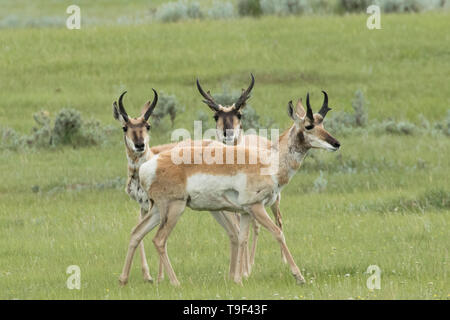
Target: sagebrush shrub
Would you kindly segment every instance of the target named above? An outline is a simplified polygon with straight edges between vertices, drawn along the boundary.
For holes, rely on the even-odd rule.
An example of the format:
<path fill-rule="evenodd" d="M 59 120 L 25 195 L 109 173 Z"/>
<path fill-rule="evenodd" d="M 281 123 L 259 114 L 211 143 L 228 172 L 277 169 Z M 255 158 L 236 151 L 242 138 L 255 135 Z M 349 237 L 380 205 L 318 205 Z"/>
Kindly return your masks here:
<path fill-rule="evenodd" d="M 340 9 L 346 12 L 365 12 L 368 6 L 373 4 L 378 5 L 383 12 L 396 12 L 400 13 L 405 12 L 421 12 L 421 11 L 437 9 L 445 6 L 445 1 L 439 0 L 339 0 L 339 5 Z"/>
<path fill-rule="evenodd" d="M 261 0 L 260 3 L 262 12 L 267 15 L 280 15 L 301 14 L 309 10 L 310 6 L 306 0 Z"/>
<path fill-rule="evenodd" d="M 170 2 L 163 4 L 157 9 L 155 17 L 158 20 L 164 22 L 176 22 L 181 20 L 192 19 L 198 19 L 204 17 L 198 2 L 189 2 L 181 0 L 175 2 Z"/>
<path fill-rule="evenodd" d="M 339 0 L 339 6 L 343 11 L 348 12 L 356 12 L 365 11 L 367 8 L 372 2 L 372 0 Z"/>
<path fill-rule="evenodd" d="M 240 16 L 260 16 L 262 13 L 260 2 L 260 0 L 239 0 L 238 3 L 238 12 Z"/>
<path fill-rule="evenodd" d="M 355 94 L 355 98 L 352 102 L 352 106 L 354 110 L 355 124 L 357 126 L 363 127 L 367 124 L 368 118 L 368 113 L 366 107 L 366 102 L 363 94 L 361 90 L 357 90 Z"/>
<path fill-rule="evenodd" d="M 102 127 L 99 121 L 95 120 L 83 121 L 81 115 L 77 110 L 65 108 L 59 111 L 56 116 L 53 124 L 48 111 L 41 111 L 32 115 L 36 123 L 29 135 L 20 135 L 12 129 L 8 128 L 1 129 L 0 133 L 2 140 L 0 144 L 0 149 L 8 149 L 15 150 L 26 147 L 35 148 L 44 148 L 57 147 L 63 145 L 70 145 L 74 147 L 105 144 L 109 139 L 110 134 L 114 129 L 108 126 Z"/>
<path fill-rule="evenodd" d="M 234 15 L 234 8 L 232 3 L 231 2 L 227 2 L 217 1 L 218 0 L 214 1 L 212 6 L 208 11 L 208 17 L 214 19 L 228 19 L 233 17 Z"/>
<path fill-rule="evenodd" d="M 313 190 L 318 193 L 325 191 L 326 188 L 328 183 L 327 179 L 324 176 L 322 171 L 321 170 L 319 176 L 315 179 L 314 183 Z"/>
<path fill-rule="evenodd" d="M 54 127 L 52 133 L 51 143 L 54 145 L 63 144 L 71 144 L 78 135 L 79 137 L 80 130 L 82 126 L 81 114 L 77 110 L 64 108 L 58 113 L 55 118 Z"/>
<path fill-rule="evenodd" d="M 172 128 L 174 126 L 174 122 L 177 114 L 184 111 L 184 109 L 178 102 L 175 95 L 168 95 L 162 92 L 159 96 L 158 104 L 151 116 L 153 120 L 152 123 L 156 126 L 160 125 L 162 119 L 168 116 L 170 120 Z"/>
<path fill-rule="evenodd" d="M 37 126 L 33 127 L 31 135 L 23 138 L 29 146 L 38 147 L 36 148 L 46 147 L 50 146 L 52 142 L 52 132 L 53 130 L 51 126 L 51 120 L 48 111 L 41 111 L 34 114 L 33 117 L 37 125 Z"/>

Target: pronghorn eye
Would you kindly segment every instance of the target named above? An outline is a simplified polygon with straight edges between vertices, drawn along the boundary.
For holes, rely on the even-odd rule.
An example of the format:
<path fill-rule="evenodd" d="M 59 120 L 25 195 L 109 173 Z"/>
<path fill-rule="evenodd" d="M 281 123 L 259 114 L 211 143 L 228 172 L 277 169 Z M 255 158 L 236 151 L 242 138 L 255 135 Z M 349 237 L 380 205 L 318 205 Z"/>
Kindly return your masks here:
<path fill-rule="evenodd" d="M 310 130 L 314 128 L 314 125 L 308 125 L 310 126 L 305 126 L 305 129 Z"/>
<path fill-rule="evenodd" d="M 237 115 L 238 120 L 239 119 L 240 120 L 242 116 L 239 112 Z"/>
<path fill-rule="evenodd" d="M 127 129 L 127 127 L 124 127 L 122 128 L 124 132 L 127 132 L 128 127 Z"/>
<path fill-rule="evenodd" d="M 151 126 L 148 124 L 146 124 L 146 129 L 149 130 L 150 130 Z"/>
<path fill-rule="evenodd" d="M 214 118 L 217 123 L 218 120 L 218 115 L 214 115 Z"/>

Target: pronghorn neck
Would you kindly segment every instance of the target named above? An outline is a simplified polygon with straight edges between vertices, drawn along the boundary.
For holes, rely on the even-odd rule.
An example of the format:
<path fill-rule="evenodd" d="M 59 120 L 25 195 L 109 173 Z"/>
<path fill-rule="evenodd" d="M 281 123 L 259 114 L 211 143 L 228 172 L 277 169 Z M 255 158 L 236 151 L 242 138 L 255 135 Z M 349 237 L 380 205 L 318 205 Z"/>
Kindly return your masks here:
<path fill-rule="evenodd" d="M 277 173 L 277 181 L 280 186 L 287 184 L 294 175 L 299 168 L 308 152 L 309 148 L 302 139 L 298 137 L 295 129 L 295 125 L 293 125 L 279 137 L 278 145 L 279 157 L 279 169 Z"/>
<path fill-rule="evenodd" d="M 147 210 L 148 208 L 148 200 L 147 195 L 144 190 L 140 187 L 139 172 L 140 166 L 151 158 L 152 158 L 153 154 L 148 145 L 146 145 L 145 150 L 142 154 L 137 154 L 127 148 L 126 147 L 126 151 L 128 162 L 128 174 L 126 188 L 125 190 L 128 195 L 139 203 L 142 209 Z"/>
<path fill-rule="evenodd" d="M 139 170 L 140 166 L 146 161 L 150 159 L 153 155 L 153 154 L 149 146 L 147 145 L 144 152 L 140 154 L 137 154 L 131 150 L 127 147 L 126 149 L 126 153 L 128 162 L 128 168 L 132 170 Z"/>

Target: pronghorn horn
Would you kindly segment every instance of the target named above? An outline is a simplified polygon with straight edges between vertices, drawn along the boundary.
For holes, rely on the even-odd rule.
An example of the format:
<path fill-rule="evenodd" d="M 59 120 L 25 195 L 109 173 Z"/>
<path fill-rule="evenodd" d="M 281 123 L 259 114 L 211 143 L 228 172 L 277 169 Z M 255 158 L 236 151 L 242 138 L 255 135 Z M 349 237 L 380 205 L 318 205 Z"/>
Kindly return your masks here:
<path fill-rule="evenodd" d="M 249 87 L 244 91 L 235 104 L 235 109 L 238 110 L 243 106 L 244 106 L 246 102 L 250 97 L 250 95 L 249 95 L 254 85 L 255 81 L 253 74 L 251 74 L 251 83 Z"/>
<path fill-rule="evenodd" d="M 205 93 L 200 84 L 198 78 L 197 79 L 197 87 L 200 93 L 206 100 L 204 100 L 202 101 L 215 111 L 219 111 L 220 109 L 219 105 L 215 102 L 213 98 L 209 93 Z"/>
<path fill-rule="evenodd" d="M 128 116 L 123 105 L 122 101 L 123 97 L 127 92 L 128 91 L 125 91 L 120 95 L 119 100 L 119 109 L 120 113 L 126 122 L 128 122 Z"/>
<path fill-rule="evenodd" d="M 318 112 L 324 119 L 327 113 L 327 112 L 331 110 L 332 109 L 328 107 L 328 96 L 326 92 L 324 91 L 322 91 L 324 95 L 324 101 L 322 106 L 319 112 Z"/>
<path fill-rule="evenodd" d="M 314 122 L 314 119 L 312 110 L 310 105 L 309 96 L 309 91 L 307 94 L 306 105 L 307 103 L 307 110 L 306 115 L 308 119 L 312 122 Z"/>
<path fill-rule="evenodd" d="M 154 98 L 151 104 L 148 108 L 144 115 L 145 122 L 146 121 L 147 121 L 153 112 L 153 111 L 156 106 L 158 99 L 158 95 L 156 91 L 152 87 L 152 89 L 154 93 Z"/>

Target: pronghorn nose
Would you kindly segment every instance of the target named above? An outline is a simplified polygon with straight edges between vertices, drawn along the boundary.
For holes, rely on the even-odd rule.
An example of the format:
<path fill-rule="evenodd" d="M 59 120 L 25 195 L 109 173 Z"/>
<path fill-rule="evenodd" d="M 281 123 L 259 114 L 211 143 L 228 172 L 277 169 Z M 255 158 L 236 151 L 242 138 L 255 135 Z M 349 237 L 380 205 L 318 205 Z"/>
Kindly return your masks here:
<path fill-rule="evenodd" d="M 143 143 L 136 143 L 135 146 L 135 148 L 139 150 L 143 150 L 145 146 Z"/>
<path fill-rule="evenodd" d="M 336 140 L 333 144 L 333 147 L 338 148 L 340 147 L 340 143 L 337 141 Z"/>

